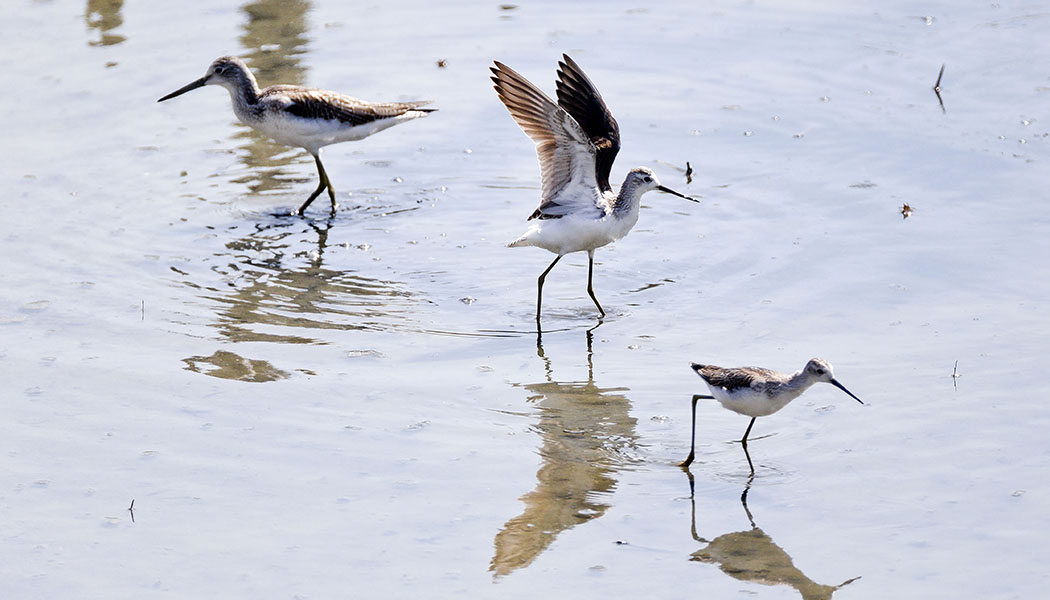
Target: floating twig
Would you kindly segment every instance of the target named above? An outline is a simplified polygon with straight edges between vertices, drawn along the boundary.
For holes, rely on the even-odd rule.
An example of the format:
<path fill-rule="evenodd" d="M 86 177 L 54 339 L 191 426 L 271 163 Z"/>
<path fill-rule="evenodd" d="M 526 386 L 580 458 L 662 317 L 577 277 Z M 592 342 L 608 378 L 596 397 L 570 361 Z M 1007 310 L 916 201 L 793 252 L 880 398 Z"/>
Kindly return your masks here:
<path fill-rule="evenodd" d="M 941 82 L 946 65 L 942 63 L 937 80 L 933 89 L 936 95 L 943 113 L 946 114 L 946 110 L 940 93 L 941 89 Z"/>
<path fill-rule="evenodd" d="M 686 161 L 686 166 L 685 175 L 687 184 L 691 184 L 692 180 L 693 170 L 689 161 Z"/>
<path fill-rule="evenodd" d="M 133 499 L 128 509 L 127 509 L 129 512 L 133 523 L 135 522 L 134 511 L 134 504 L 135 500 Z"/>

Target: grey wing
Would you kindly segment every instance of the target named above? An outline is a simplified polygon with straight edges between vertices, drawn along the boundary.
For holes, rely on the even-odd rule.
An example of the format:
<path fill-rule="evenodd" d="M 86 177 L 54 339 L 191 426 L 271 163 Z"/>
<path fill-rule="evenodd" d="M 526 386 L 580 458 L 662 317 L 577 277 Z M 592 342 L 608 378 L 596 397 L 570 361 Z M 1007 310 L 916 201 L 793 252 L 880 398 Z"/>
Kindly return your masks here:
<path fill-rule="evenodd" d="M 365 101 L 325 90 L 279 86 L 274 86 L 264 91 L 264 95 L 268 95 L 280 104 L 281 110 L 300 117 L 314 119 L 335 120 L 356 126 L 379 120 L 396 117 L 414 109 L 428 112 L 434 109 L 420 109 L 428 101 L 375 103 Z"/>
<path fill-rule="evenodd" d="M 595 148 L 586 133 L 569 113 L 514 70 L 497 61 L 491 70 L 497 94 L 519 126 L 535 142 L 541 169 L 542 184 L 541 203 L 530 218 L 556 218 L 575 212 L 594 211 L 596 216 L 605 213 L 598 203 L 600 195 L 595 177 Z M 583 189 L 594 191 L 590 194 L 561 194 L 569 185 Z"/>
<path fill-rule="evenodd" d="M 731 390 L 764 386 L 773 372 L 766 369 L 754 367 L 732 368 L 726 368 L 708 365 L 694 365 L 693 368 L 707 383 L 713 386 Z"/>

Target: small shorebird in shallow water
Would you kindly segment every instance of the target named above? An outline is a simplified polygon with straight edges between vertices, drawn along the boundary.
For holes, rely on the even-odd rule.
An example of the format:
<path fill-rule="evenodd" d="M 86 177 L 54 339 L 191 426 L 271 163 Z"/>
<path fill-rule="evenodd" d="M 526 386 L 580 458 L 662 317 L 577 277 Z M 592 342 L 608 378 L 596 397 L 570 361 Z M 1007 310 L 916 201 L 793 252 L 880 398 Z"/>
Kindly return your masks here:
<path fill-rule="evenodd" d="M 326 90 L 287 85 L 275 85 L 260 90 L 254 75 L 239 58 L 227 56 L 214 60 L 204 76 L 161 98 L 161 102 L 206 85 L 221 85 L 230 93 L 234 111 L 239 120 L 284 145 L 304 148 L 314 157 L 320 180 L 319 185 L 302 206 L 291 214 L 301 214 L 321 192 L 327 189 L 334 209 L 335 193 L 320 159 L 321 147 L 336 143 L 359 140 L 405 121 L 426 116 L 434 108 L 423 108 L 429 101 L 373 103 Z"/>
<path fill-rule="evenodd" d="M 557 104 L 534 85 L 512 69 L 497 61 L 491 70 L 496 91 L 513 118 L 526 134 L 535 142 L 541 169 L 542 187 L 540 204 L 528 219 L 534 222 L 519 239 L 509 244 L 510 247 L 538 246 L 558 255 L 538 279 L 536 321 L 540 321 L 543 285 L 546 276 L 565 254 L 581 251 L 588 252 L 588 293 L 603 318 L 606 314 L 595 296 L 592 283 L 594 250 L 625 236 L 638 220 L 641 195 L 649 191 L 657 190 L 697 202 L 699 201 L 662 186 L 651 169 L 637 168 L 631 170 L 617 193 L 609 185 L 610 170 L 620 145 L 618 125 L 591 81 L 568 55 L 558 65 Z"/>
<path fill-rule="evenodd" d="M 820 358 L 812 358 L 802 370 L 792 374 L 788 374 L 757 367 L 726 368 L 693 363 L 691 367 L 705 382 L 713 395 L 694 395 L 692 399 L 692 437 L 690 453 L 680 466 L 688 467 L 694 459 L 696 420 L 696 405 L 698 399 L 715 399 L 725 408 L 737 413 L 752 417 L 741 441 L 753 473 L 754 469 L 747 448 L 747 438 L 757 417 L 770 415 L 778 411 L 799 396 L 815 383 L 826 382 L 834 385 L 859 402 L 865 404 L 834 378 L 831 364 Z"/>

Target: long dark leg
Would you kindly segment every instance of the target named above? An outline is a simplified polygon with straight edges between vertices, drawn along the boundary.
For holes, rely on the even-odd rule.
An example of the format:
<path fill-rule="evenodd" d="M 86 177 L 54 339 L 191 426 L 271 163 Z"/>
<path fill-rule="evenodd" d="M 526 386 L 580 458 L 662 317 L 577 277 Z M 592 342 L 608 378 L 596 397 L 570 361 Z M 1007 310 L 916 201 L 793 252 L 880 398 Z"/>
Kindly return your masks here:
<path fill-rule="evenodd" d="M 325 182 L 327 186 L 328 194 L 330 198 L 332 211 L 334 212 L 336 208 L 336 198 L 334 189 L 328 176 L 321 166 L 320 160 L 318 154 L 318 158 L 317 162 L 320 169 L 323 174 Z"/>
<path fill-rule="evenodd" d="M 291 214 L 296 215 L 302 215 L 308 206 L 318 197 L 320 193 L 326 189 L 328 189 L 334 208 L 335 202 L 335 196 L 326 173 L 320 159 L 319 154 L 313 154 L 318 171 L 319 179 L 319 185 L 309 197 L 304 204 L 299 207 L 300 208 Z"/>
<path fill-rule="evenodd" d="M 755 472 L 753 464 L 748 448 L 746 441 L 744 441 L 742 445 L 745 455 L 749 465 L 751 475 L 753 478 Z M 746 503 L 746 489 L 743 495 Z"/>
<path fill-rule="evenodd" d="M 743 449 L 749 465 L 752 475 L 754 472 L 754 467 L 748 450 L 747 439 L 752 428 L 756 420 L 756 417 L 753 417 L 749 424 L 741 441 Z"/>
<path fill-rule="evenodd" d="M 714 399 L 713 396 L 701 395 L 697 394 L 692 396 L 692 429 L 690 453 L 684 461 L 678 465 L 683 468 L 687 468 L 694 461 L 695 453 L 695 442 L 696 420 L 696 410 L 697 400 L 702 399 Z"/>
<path fill-rule="evenodd" d="M 559 261 L 562 256 L 560 254 L 538 278 L 538 286 L 537 301 L 536 318 L 537 326 L 539 326 L 540 321 L 542 298 L 542 288 L 547 275 Z"/>
<path fill-rule="evenodd" d="M 751 430 L 756 420 L 756 417 L 753 417 L 750 422 L 741 441 L 742 444 L 746 446 L 748 437 Z"/>
<path fill-rule="evenodd" d="M 592 284 L 593 276 L 593 261 L 594 251 L 589 249 L 588 254 L 589 258 L 588 277 L 588 286 L 587 290 L 591 298 L 600 312 L 600 317 L 606 316 L 606 313 L 598 301 L 594 293 Z"/>

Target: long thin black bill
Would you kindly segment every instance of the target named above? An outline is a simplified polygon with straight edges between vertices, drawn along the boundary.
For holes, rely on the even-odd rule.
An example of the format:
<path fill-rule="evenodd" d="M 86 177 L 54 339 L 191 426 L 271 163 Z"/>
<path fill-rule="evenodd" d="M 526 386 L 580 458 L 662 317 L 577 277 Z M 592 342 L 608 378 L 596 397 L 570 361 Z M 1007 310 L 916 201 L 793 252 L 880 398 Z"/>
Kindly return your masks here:
<path fill-rule="evenodd" d="M 162 102 L 180 95 L 192 90 L 202 87 L 206 84 L 207 77 L 203 77 L 159 99 L 158 102 Z"/>
<path fill-rule="evenodd" d="M 837 387 L 862 404 L 865 404 L 861 400 L 847 389 L 840 383 L 834 379 L 830 379 L 830 383 Z"/>
<path fill-rule="evenodd" d="M 694 202 L 699 202 L 699 200 L 682 194 L 678 192 L 664 186 L 660 185 L 656 189 L 662 192 L 677 196 Z"/>

